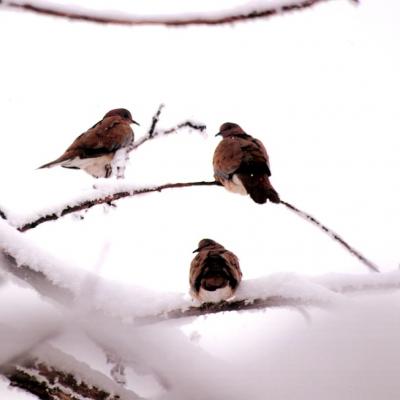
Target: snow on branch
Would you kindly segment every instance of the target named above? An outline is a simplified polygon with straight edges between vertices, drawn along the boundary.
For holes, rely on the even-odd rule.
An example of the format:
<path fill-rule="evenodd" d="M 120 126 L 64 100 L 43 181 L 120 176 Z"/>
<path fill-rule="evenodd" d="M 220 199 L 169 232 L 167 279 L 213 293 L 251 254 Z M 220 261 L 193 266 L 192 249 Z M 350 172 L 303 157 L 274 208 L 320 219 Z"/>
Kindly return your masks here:
<path fill-rule="evenodd" d="M 216 186 L 221 185 L 214 181 L 199 181 L 197 182 L 169 183 L 159 186 L 138 188 L 136 187 L 113 193 L 108 194 L 104 196 L 104 191 L 100 190 L 94 191 L 88 200 L 80 201 L 67 205 L 62 209 L 56 209 L 30 222 L 28 222 L 18 228 L 19 231 L 23 232 L 36 227 L 41 224 L 48 221 L 56 220 L 61 217 L 75 212 L 91 208 L 91 207 L 102 204 L 109 204 L 117 200 L 128 197 L 132 197 L 138 195 L 155 192 L 161 192 L 166 189 L 181 188 L 196 186 Z"/>
<path fill-rule="evenodd" d="M 162 109 L 166 106 L 164 104 L 160 104 L 160 105 L 156 112 L 152 118 L 152 122 L 148 131 L 146 135 L 145 135 L 135 142 L 130 146 L 129 151 L 135 150 L 140 146 L 149 140 L 162 136 L 176 133 L 180 130 L 184 128 L 188 128 L 199 131 L 202 134 L 206 129 L 206 125 L 201 123 L 190 120 L 187 120 L 180 123 L 171 128 L 163 130 L 156 130 L 156 127 L 159 121 Z"/>
<path fill-rule="evenodd" d="M 289 209 L 304 219 L 316 226 L 334 240 L 341 244 L 345 249 L 360 260 L 370 271 L 375 272 L 380 272 L 378 266 L 363 255 L 357 250 L 346 242 L 341 236 L 323 224 L 311 215 L 299 209 L 293 205 L 284 201 L 280 202 Z"/>
<path fill-rule="evenodd" d="M 102 11 L 71 5 L 66 5 L 52 4 L 48 2 L 44 4 L 33 0 L 29 1 L 23 1 L 8 0 L 1 2 L 5 7 L 12 8 L 49 16 L 64 18 L 72 20 L 103 24 L 110 24 L 131 26 L 154 25 L 172 26 L 174 27 L 194 25 L 215 25 L 230 24 L 245 21 L 275 16 L 308 8 L 329 0 L 300 0 L 250 1 L 243 5 L 237 6 L 231 9 L 207 11 L 186 12 L 178 11 L 173 14 L 169 13 L 153 15 L 144 13 L 140 16 L 140 10 L 134 9 L 134 3 L 131 7 L 135 10 L 135 14 L 122 11 Z M 357 4 L 359 0 L 348 0 Z M 185 6 L 181 4 L 180 9 Z"/>
<path fill-rule="evenodd" d="M 49 212 L 32 221 L 27 222 L 18 227 L 18 231 L 23 232 L 36 227 L 41 224 L 48 221 L 56 220 L 61 217 L 75 212 L 90 208 L 97 205 L 104 204 L 110 204 L 118 199 L 154 192 L 160 192 L 166 189 L 184 188 L 195 186 L 220 186 L 220 183 L 213 181 L 195 181 L 197 182 L 169 183 L 155 187 L 131 188 L 127 188 L 121 191 L 111 192 L 122 185 L 114 186 L 110 193 L 104 196 L 104 190 L 94 191 L 88 200 L 79 200 L 75 203 L 69 204 L 60 209 L 56 209 Z M 337 242 L 347 250 L 351 254 L 356 257 L 372 272 L 378 272 L 380 271 L 377 265 L 352 246 L 338 234 L 328 227 L 323 224 L 310 214 L 303 211 L 291 204 L 282 200 L 280 203 L 307 221 L 318 227 L 321 231 L 325 233 L 333 240 Z M 148 141 L 152 137 L 147 135 L 146 135 Z"/>
<path fill-rule="evenodd" d="M 142 324 L 152 323 L 169 319 L 184 318 L 228 311 L 237 311 L 283 307 L 324 306 L 347 298 L 343 294 L 352 293 L 400 289 L 400 270 L 387 273 L 360 275 L 342 274 L 332 274 L 317 278 L 303 277 L 289 273 L 275 274 L 265 277 L 243 281 L 240 286 L 233 301 L 212 305 L 196 306 L 181 293 L 160 293 L 137 287 L 113 283 L 96 276 L 96 283 L 90 286 L 96 287 L 96 292 L 89 296 L 86 292 L 83 300 L 79 297 L 82 289 L 82 282 L 89 279 L 88 272 L 77 270 L 67 265 L 59 265 L 40 249 L 28 248 L 25 236 L 3 223 L 5 232 L 12 231 L 0 244 L 3 253 L 9 254 L 1 264 L 10 273 L 23 280 L 40 294 L 67 305 L 73 305 L 82 300 L 89 310 L 95 310 L 108 318 L 127 318 Z"/>
<path fill-rule="evenodd" d="M 41 399 L 70 400 L 81 398 L 97 400 L 100 399 L 115 400 L 119 399 L 134 400 L 141 398 L 130 390 L 126 389 L 114 382 L 108 377 L 84 363 L 77 360 L 71 356 L 49 345 L 42 345 L 38 349 L 34 350 L 30 356 L 14 364 L 1 368 L 1 373 L 10 381 L 10 385 L 24 390 L 35 395 Z"/>

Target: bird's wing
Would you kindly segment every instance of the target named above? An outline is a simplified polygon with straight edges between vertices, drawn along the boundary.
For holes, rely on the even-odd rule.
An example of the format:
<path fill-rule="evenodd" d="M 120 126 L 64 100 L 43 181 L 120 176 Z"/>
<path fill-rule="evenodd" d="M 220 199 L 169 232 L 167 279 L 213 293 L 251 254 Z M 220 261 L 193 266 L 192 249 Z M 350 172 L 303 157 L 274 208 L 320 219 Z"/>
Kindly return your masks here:
<path fill-rule="evenodd" d="M 271 174 L 271 170 L 268 153 L 267 152 L 265 147 L 262 142 L 258 139 L 253 138 L 253 142 L 256 144 L 264 158 L 269 170 L 269 177 Z"/>
<path fill-rule="evenodd" d="M 240 139 L 241 149 L 243 154 L 242 159 L 241 165 L 238 169 L 238 174 L 239 172 L 246 173 L 266 173 L 268 177 L 271 175 L 268 155 L 264 146 L 261 141 L 250 136 L 248 138 Z"/>
<path fill-rule="evenodd" d="M 128 145 L 133 139 L 133 132 L 129 124 L 120 117 L 118 116 L 109 116 L 100 121 L 87 131 L 77 137 L 65 152 L 65 156 L 72 159 L 75 155 L 81 158 L 89 158 L 96 157 L 112 153 L 120 148 Z"/>
<path fill-rule="evenodd" d="M 190 271 L 189 276 L 189 280 L 190 286 L 192 290 L 197 291 L 199 288 L 196 282 L 201 272 L 204 261 L 207 255 L 203 252 L 200 251 L 194 258 L 191 263 Z"/>
<path fill-rule="evenodd" d="M 216 177 L 221 177 L 227 179 L 238 169 L 242 161 L 243 155 L 241 144 L 239 139 L 235 138 L 226 138 L 221 141 L 218 145 L 216 149 L 214 154 L 213 161 L 214 173 Z"/>
<path fill-rule="evenodd" d="M 239 261 L 236 255 L 231 252 L 232 251 L 226 250 L 225 250 L 222 255 L 222 256 L 226 261 L 229 266 L 232 275 L 237 282 L 238 283 L 240 282 L 242 277 L 242 273 L 240 267 Z"/>

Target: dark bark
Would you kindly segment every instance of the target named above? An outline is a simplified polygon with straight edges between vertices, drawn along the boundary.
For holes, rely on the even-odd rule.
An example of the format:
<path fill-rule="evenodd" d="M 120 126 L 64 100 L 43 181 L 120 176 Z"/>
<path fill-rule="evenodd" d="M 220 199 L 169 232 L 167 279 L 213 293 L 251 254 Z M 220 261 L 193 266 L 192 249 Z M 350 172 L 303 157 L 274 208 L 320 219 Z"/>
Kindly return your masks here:
<path fill-rule="evenodd" d="M 350 245 L 341 237 L 335 232 L 319 221 L 311 215 L 301 210 L 289 203 L 281 200 L 281 204 L 282 204 L 295 213 L 304 219 L 310 222 L 324 232 L 334 240 L 341 244 L 345 249 L 360 260 L 370 271 L 375 272 L 380 272 L 380 271 L 377 265 L 360 253 L 360 252 Z"/>
<path fill-rule="evenodd" d="M 111 394 L 95 386 L 91 386 L 82 381 L 78 382 L 72 374 L 62 371 L 37 360 L 30 360 L 9 369 L 4 375 L 10 380 L 10 385 L 24 390 L 34 395 L 43 400 L 78 400 L 83 397 L 88 399 L 99 400 L 116 400 L 121 397 Z"/>
<path fill-rule="evenodd" d="M 217 182 L 213 181 L 201 181 L 197 182 L 171 183 L 150 188 L 136 189 L 129 191 L 118 192 L 104 197 L 100 197 L 94 200 L 90 200 L 67 206 L 62 210 L 41 217 L 18 228 L 19 231 L 23 232 L 36 227 L 41 224 L 48 221 L 56 220 L 61 217 L 75 212 L 90 208 L 97 205 L 104 204 L 110 204 L 114 201 L 118 200 L 122 198 L 131 197 L 138 195 L 155 192 L 160 192 L 166 189 L 190 187 L 193 186 L 216 186 L 221 185 Z"/>
<path fill-rule="evenodd" d="M 77 21 L 84 21 L 93 23 L 123 25 L 131 26 L 156 25 L 175 27 L 195 25 L 205 25 L 203 26 L 230 24 L 257 19 L 270 17 L 308 8 L 320 3 L 328 1 L 329 0 L 300 0 L 296 3 L 277 7 L 268 6 L 245 13 L 236 13 L 228 10 L 224 16 L 186 17 L 181 17 L 177 16 L 169 18 L 145 17 L 136 17 L 116 18 L 105 16 L 91 15 L 90 13 L 84 14 L 73 10 L 69 11 L 64 11 L 50 5 L 45 6 L 35 5 L 28 2 L 22 3 L 17 3 L 10 1 L 3 3 L 6 7 L 19 9 L 43 15 L 64 18 Z M 354 3 L 358 3 L 358 0 L 349 0 Z"/>

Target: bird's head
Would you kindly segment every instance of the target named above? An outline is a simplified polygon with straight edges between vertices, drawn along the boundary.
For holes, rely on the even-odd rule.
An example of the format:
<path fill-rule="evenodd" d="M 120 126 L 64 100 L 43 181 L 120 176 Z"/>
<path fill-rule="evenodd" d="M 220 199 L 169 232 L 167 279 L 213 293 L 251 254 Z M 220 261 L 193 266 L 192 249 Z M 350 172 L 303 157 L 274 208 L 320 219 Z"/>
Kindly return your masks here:
<path fill-rule="evenodd" d="M 224 122 L 220 127 L 219 132 L 214 136 L 218 136 L 220 135 L 224 138 L 231 136 L 240 135 L 245 133 L 241 127 L 238 124 L 230 122 Z"/>
<path fill-rule="evenodd" d="M 122 108 L 119 108 L 111 110 L 105 114 L 104 118 L 108 117 L 117 116 L 121 117 L 122 118 L 125 120 L 129 121 L 129 123 L 133 123 L 134 124 L 139 125 L 139 123 L 133 120 L 132 116 L 129 110 Z"/>
<path fill-rule="evenodd" d="M 198 248 L 192 252 L 194 253 L 198 252 L 202 250 L 208 250 L 221 248 L 222 249 L 224 247 L 215 241 L 214 240 L 205 238 L 205 239 L 200 240 L 200 241 L 198 244 Z"/>

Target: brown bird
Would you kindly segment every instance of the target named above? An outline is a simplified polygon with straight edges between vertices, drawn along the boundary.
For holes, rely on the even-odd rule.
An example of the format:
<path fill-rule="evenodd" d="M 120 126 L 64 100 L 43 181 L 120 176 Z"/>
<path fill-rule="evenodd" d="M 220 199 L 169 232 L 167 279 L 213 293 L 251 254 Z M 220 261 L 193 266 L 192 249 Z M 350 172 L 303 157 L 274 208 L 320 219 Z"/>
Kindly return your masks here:
<path fill-rule="evenodd" d="M 261 204 L 265 203 L 268 199 L 272 202 L 279 203 L 280 199 L 278 194 L 272 186 L 269 180 L 271 174 L 268 155 L 264 146 L 260 140 L 256 139 L 244 132 L 238 124 L 228 122 L 221 125 L 220 131 L 216 136 L 220 135 L 224 138 L 218 145 L 214 153 L 213 161 L 214 173 L 215 179 L 219 182 L 229 191 L 244 195 L 249 194 L 252 199 L 257 203 Z"/>
<path fill-rule="evenodd" d="M 117 150 L 127 147 L 134 141 L 134 133 L 130 125 L 131 123 L 139 125 L 136 121 L 133 120 L 130 112 L 123 108 L 117 108 L 106 113 L 102 120 L 80 135 L 75 140 L 60 157 L 53 161 L 40 166 L 39 168 L 47 168 L 59 165 L 65 168 L 78 169 L 82 169 L 91 175 L 97 178 L 102 177 L 109 178 L 112 172 L 112 168 L 111 164 Z"/>
<path fill-rule="evenodd" d="M 214 302 L 214 303 L 231 298 L 234 294 L 242 278 L 242 273 L 240 269 L 238 258 L 231 251 L 227 250 L 221 245 L 213 240 L 209 239 L 203 239 L 199 242 L 197 250 L 192 251 L 198 253 L 191 262 L 189 282 L 191 295 L 196 299 L 203 303 Z"/>

